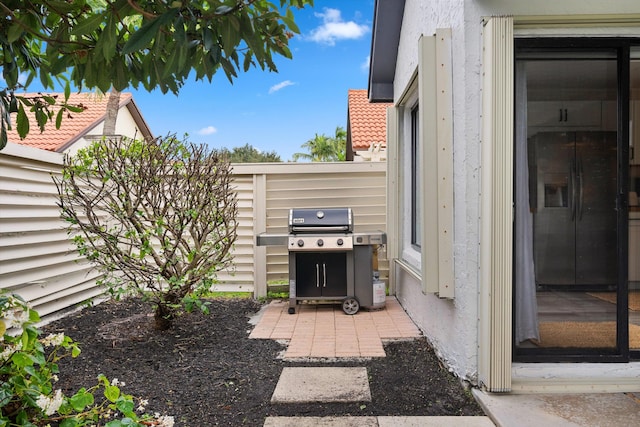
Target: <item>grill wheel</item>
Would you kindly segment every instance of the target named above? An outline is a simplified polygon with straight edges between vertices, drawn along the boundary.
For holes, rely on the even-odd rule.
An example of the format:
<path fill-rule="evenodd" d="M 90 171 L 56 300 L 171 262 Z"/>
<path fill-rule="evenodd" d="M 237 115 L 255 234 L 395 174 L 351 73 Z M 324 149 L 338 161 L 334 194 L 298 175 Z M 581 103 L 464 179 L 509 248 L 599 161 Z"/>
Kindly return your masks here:
<path fill-rule="evenodd" d="M 343 300 L 342 304 L 342 308 L 345 314 L 349 315 L 353 315 L 357 313 L 359 311 L 360 305 L 358 301 L 355 297 L 348 297 Z"/>

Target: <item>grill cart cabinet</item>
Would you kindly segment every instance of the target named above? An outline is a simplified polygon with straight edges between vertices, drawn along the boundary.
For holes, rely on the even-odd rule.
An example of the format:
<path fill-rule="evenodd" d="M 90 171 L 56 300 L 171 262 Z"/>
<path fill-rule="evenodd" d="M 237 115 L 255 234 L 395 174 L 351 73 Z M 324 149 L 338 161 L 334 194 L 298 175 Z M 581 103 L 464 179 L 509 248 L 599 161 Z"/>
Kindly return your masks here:
<path fill-rule="evenodd" d="M 294 268 L 290 275 L 290 280 L 294 281 L 296 285 L 293 290 L 296 292 L 296 297 L 302 298 L 325 297 L 345 297 L 349 295 L 347 283 L 348 271 L 354 267 L 347 262 L 348 258 L 346 253 L 335 252 L 331 253 L 312 253 L 300 253 L 291 257 L 296 259 L 292 262 L 290 257 L 290 266 L 294 263 Z"/>

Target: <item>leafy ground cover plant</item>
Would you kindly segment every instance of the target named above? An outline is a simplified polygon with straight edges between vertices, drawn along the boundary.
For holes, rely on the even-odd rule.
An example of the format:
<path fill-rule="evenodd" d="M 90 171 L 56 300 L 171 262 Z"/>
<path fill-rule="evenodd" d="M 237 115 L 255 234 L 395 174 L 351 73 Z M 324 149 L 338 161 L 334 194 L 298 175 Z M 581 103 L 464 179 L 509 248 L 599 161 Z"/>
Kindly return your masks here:
<path fill-rule="evenodd" d="M 65 161 L 62 179 L 56 180 L 63 217 L 69 222 L 69 231 L 79 251 L 105 275 L 101 281 L 115 297 L 130 293 L 138 294 L 153 304 L 157 329 L 167 329 L 180 310 L 190 311 L 196 308 L 208 311 L 202 297 L 208 293 L 219 270 L 232 266 L 231 248 L 236 239 L 237 220 L 237 204 L 229 163 L 218 152 L 169 136 L 149 142 L 124 138 L 97 142 Z"/>
<path fill-rule="evenodd" d="M 102 374 L 98 375 L 96 384 L 88 388 L 82 387 L 73 396 L 65 396 L 61 390 L 54 387 L 59 371 L 59 361 L 67 356 L 76 357 L 81 353 L 79 347 L 71 338 L 61 333 L 52 334 L 42 337 L 39 329 L 33 325 L 40 320 L 38 313 L 30 308 L 28 304 L 16 295 L 0 294 L 0 377 L 0 426 L 48 426 L 71 427 L 100 424 L 109 427 L 173 426 L 173 419 L 169 416 L 152 416 L 144 414 L 144 400 L 136 400 L 133 396 L 123 393 L 120 387 L 125 385 L 116 379 L 110 380 Z M 10 329 L 17 333 L 10 334 Z"/>

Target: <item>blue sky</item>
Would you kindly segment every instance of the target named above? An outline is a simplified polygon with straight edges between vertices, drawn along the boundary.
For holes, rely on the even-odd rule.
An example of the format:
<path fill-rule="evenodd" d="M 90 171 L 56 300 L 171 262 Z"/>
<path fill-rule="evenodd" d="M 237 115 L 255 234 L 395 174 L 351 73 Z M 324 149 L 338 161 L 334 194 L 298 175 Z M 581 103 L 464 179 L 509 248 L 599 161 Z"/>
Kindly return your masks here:
<path fill-rule="evenodd" d="M 284 161 L 290 160 L 293 153 L 306 151 L 300 146 L 317 134 L 333 135 L 337 126 L 346 127 L 348 89 L 366 89 L 368 80 L 368 60 L 370 48 L 374 0 L 315 0 L 314 7 L 297 11 L 295 17 L 301 33 L 289 41 L 294 59 L 275 57 L 279 72 L 272 73 L 256 69 L 239 75 L 232 86 L 222 72 L 216 74 L 212 83 L 189 81 L 177 96 L 156 91 L 150 93 L 143 90 L 133 91 L 135 101 L 156 137 L 174 133 L 180 136 L 188 132 L 190 141 L 208 144 L 216 148 L 231 148 L 250 144 L 262 151 L 276 151 Z"/>
<path fill-rule="evenodd" d="M 318 134 L 334 135 L 337 125 L 346 128 L 348 89 L 367 89 L 374 0 L 315 0 L 313 9 L 309 7 L 293 12 L 301 33 L 288 42 L 294 59 L 273 56 L 279 73 L 252 69 L 245 73 L 241 72 L 231 85 L 223 72 L 218 72 L 211 82 L 190 80 L 181 89 L 178 95 L 164 94 L 158 90 L 150 92 L 128 88 L 155 136 L 174 134 L 180 137 L 188 133 L 190 141 L 207 144 L 215 148 L 232 148 L 249 144 L 262 151 L 276 151 L 283 161 L 290 160 L 294 152 L 305 152 L 301 145 Z M 41 91 L 42 87 L 35 81 L 27 88 L 28 92 Z"/>

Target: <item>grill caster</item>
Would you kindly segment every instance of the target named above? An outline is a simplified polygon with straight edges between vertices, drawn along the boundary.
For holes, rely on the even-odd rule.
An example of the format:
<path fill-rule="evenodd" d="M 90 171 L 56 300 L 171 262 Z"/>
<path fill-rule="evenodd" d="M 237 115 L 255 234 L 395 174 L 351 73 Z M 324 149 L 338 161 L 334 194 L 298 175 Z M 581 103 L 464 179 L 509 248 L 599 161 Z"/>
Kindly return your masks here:
<path fill-rule="evenodd" d="M 358 300 L 354 297 L 348 297 L 343 300 L 342 305 L 343 312 L 348 315 L 352 315 L 356 314 L 359 310 L 360 306 Z"/>
<path fill-rule="evenodd" d="M 288 310 L 288 314 L 295 314 L 295 308 L 293 307 L 289 307 Z"/>

